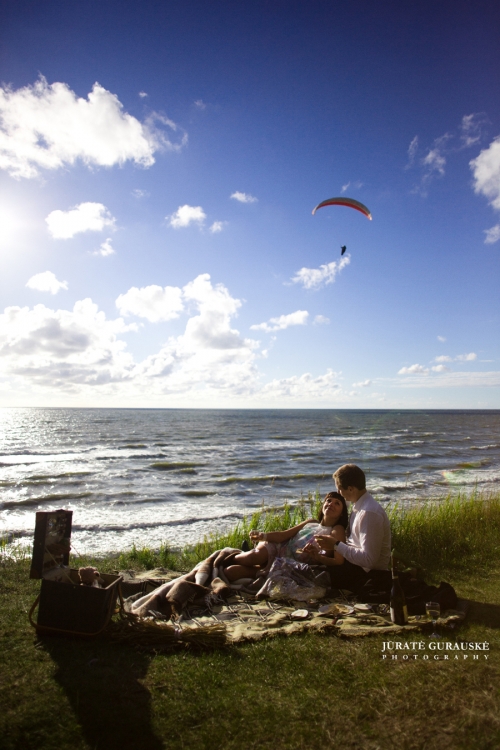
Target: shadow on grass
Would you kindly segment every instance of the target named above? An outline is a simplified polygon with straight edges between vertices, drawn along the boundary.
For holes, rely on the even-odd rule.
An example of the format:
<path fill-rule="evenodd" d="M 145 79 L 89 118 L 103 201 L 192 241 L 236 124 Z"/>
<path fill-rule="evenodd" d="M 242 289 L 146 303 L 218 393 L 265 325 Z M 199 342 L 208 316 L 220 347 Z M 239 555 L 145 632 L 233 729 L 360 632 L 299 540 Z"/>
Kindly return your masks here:
<path fill-rule="evenodd" d="M 476 624 L 495 629 L 500 629 L 500 605 L 494 604 L 484 603 L 472 600 L 468 600 L 467 622 L 471 624 Z"/>
<path fill-rule="evenodd" d="M 149 690 L 142 683 L 147 674 L 152 657 L 129 649 L 96 642 L 50 637 L 39 639 L 58 667 L 55 678 L 67 695 L 86 741 L 93 750 L 162 750 L 164 745 L 153 729 L 151 719 L 151 698 Z"/>

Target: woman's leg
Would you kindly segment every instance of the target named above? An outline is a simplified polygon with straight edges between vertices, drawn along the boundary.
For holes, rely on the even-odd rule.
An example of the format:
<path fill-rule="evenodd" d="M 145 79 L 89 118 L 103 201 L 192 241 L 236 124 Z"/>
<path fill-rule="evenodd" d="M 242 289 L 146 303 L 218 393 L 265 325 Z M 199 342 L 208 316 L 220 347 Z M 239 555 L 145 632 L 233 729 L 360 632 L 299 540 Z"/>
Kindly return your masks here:
<path fill-rule="evenodd" d="M 228 580 L 232 582 L 240 578 L 247 577 L 256 578 L 262 569 L 268 562 L 268 551 L 265 543 L 260 543 L 257 547 L 251 550 L 237 554 L 232 561 L 233 564 L 225 568 L 224 572 Z"/>
<path fill-rule="evenodd" d="M 235 565 L 253 566 L 257 565 L 262 566 L 266 566 L 268 559 L 268 551 L 264 542 L 263 544 L 247 552 L 242 552 L 236 555 L 232 561 Z"/>

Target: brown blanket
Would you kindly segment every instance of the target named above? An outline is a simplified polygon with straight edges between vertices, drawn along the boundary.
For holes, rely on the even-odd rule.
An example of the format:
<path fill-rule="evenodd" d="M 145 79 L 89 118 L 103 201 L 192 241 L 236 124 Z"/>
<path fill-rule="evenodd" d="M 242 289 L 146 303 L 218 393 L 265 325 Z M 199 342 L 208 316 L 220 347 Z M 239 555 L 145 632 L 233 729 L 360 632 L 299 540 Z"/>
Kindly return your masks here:
<path fill-rule="evenodd" d="M 241 586 L 231 586 L 225 579 L 222 570 L 240 550 L 232 548 L 225 548 L 217 551 L 196 565 L 190 572 L 164 584 L 133 602 L 127 608 L 131 613 L 141 617 L 153 616 L 167 618 L 178 615 L 188 603 L 192 603 L 209 607 L 213 602 L 225 600 L 234 593 L 233 589 Z"/>

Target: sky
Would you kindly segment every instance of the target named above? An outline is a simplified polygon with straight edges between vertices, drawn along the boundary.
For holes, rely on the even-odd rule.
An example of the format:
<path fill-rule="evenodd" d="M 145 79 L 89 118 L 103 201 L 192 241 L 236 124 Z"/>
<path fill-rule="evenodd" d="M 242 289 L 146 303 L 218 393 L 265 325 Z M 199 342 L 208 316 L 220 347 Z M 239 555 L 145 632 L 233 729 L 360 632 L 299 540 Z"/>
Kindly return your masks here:
<path fill-rule="evenodd" d="M 299 408 L 500 408 L 500 294 L 500 7 L 495 0 L 384 0 L 252 0 L 130 1 L 7 0 L 2 4 L 0 39 L 0 406 Z M 350 207 L 332 206 L 311 212 L 324 199 L 340 196 L 368 205 L 373 221 Z"/>

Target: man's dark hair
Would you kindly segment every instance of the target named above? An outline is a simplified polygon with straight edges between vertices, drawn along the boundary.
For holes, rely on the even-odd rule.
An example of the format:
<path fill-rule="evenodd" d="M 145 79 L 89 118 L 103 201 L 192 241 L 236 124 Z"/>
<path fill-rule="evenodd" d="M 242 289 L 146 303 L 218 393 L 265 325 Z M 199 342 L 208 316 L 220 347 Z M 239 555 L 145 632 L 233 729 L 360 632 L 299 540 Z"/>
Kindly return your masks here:
<path fill-rule="evenodd" d="M 338 487 L 347 488 L 351 486 L 355 487 L 359 490 L 363 490 L 366 489 L 366 480 L 364 472 L 357 466 L 353 464 L 347 464 L 342 466 L 333 474 L 333 478 L 336 482 Z"/>

